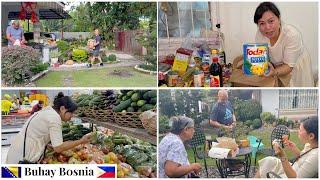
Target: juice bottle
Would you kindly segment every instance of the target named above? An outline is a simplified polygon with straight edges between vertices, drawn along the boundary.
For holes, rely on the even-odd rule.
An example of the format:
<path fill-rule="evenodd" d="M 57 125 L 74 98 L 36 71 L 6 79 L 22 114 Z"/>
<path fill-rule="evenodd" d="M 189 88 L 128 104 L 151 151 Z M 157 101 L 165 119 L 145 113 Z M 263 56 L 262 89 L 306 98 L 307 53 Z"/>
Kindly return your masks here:
<path fill-rule="evenodd" d="M 212 62 L 212 63 L 209 70 L 210 72 L 211 81 L 210 82 L 210 87 L 223 87 L 222 69 L 221 65 L 219 63 L 219 59 L 217 57 L 213 57 Z"/>

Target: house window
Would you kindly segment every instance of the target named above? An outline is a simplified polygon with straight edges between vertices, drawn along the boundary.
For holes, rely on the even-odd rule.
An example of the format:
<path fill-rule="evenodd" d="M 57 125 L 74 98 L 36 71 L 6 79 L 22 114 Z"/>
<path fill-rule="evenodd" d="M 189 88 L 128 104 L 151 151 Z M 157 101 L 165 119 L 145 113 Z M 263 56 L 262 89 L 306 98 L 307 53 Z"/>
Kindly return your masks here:
<path fill-rule="evenodd" d="M 280 90 L 279 95 L 280 110 L 294 110 L 301 109 L 299 110 L 308 109 L 317 109 L 318 107 L 318 95 L 317 90 L 309 90 L 311 89 L 305 90 L 299 89 L 296 89 L 292 90 Z"/>
<path fill-rule="evenodd" d="M 208 2 L 159 2 L 158 25 L 158 37 L 184 37 L 188 36 L 193 37 L 201 37 L 201 32 L 205 32 L 211 29 L 210 13 L 209 4 Z"/>

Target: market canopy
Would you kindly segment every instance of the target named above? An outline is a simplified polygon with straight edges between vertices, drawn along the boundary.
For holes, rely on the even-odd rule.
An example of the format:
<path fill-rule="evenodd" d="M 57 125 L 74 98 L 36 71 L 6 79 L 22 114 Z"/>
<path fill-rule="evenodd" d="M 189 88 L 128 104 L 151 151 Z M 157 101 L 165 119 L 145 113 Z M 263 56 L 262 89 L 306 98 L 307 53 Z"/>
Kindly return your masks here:
<path fill-rule="evenodd" d="M 64 12 L 65 3 L 61 2 L 36 2 L 36 7 L 39 11 L 38 15 L 40 20 L 51 19 L 64 19 L 71 18 L 71 17 L 65 10 Z M 3 2 L 1 5 L 4 12 L 2 13 L 2 17 L 8 18 L 8 20 L 12 20 L 19 19 L 19 15 L 21 11 L 22 5 L 23 2 Z M 26 19 L 31 19 L 31 13 L 26 13 Z"/>
<path fill-rule="evenodd" d="M 39 12 L 39 18 L 40 20 L 55 19 L 67 19 L 72 17 L 65 11 L 62 11 L 57 9 L 40 9 Z M 21 12 L 9 12 L 8 17 L 9 20 L 12 20 L 19 19 L 19 13 Z M 31 19 L 31 14 L 27 14 L 26 19 Z"/>

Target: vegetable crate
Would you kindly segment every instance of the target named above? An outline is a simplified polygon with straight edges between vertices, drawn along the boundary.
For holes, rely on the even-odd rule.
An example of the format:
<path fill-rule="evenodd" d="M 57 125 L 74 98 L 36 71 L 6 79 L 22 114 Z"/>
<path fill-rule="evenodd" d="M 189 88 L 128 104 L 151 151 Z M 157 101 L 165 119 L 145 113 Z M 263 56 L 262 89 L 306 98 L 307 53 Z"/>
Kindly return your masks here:
<path fill-rule="evenodd" d="M 94 108 L 90 107 L 85 107 L 86 109 L 84 111 L 85 116 L 89 118 L 94 118 L 94 112 L 95 112 Z"/>
<path fill-rule="evenodd" d="M 103 110 L 99 109 L 100 110 L 94 110 L 93 115 L 96 120 L 104 122 L 114 122 L 114 117 L 113 110 L 111 109 L 107 110 Z"/>
<path fill-rule="evenodd" d="M 141 113 L 141 112 L 115 112 L 114 114 L 114 118 L 116 123 L 121 126 L 135 128 L 143 128 L 143 126 L 141 120 L 140 121 L 139 117 Z"/>

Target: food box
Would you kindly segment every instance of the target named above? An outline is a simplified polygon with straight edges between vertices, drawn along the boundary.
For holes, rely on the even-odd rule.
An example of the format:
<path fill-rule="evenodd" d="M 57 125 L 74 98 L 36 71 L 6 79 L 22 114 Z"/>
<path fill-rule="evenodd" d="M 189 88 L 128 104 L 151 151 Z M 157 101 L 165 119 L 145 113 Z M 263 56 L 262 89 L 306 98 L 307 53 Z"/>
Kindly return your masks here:
<path fill-rule="evenodd" d="M 178 72 L 181 77 L 186 71 L 188 67 L 193 51 L 188 49 L 182 48 L 178 48 L 180 49 L 177 49 L 175 58 L 173 64 L 172 71 L 174 71 Z"/>
<path fill-rule="evenodd" d="M 243 70 L 244 74 L 249 76 L 254 75 L 258 75 L 260 76 L 264 74 L 268 74 L 269 72 L 269 65 L 268 67 L 269 57 L 268 44 L 262 44 L 251 43 L 247 44 L 243 44 L 243 59 L 244 60 L 243 65 Z"/>

